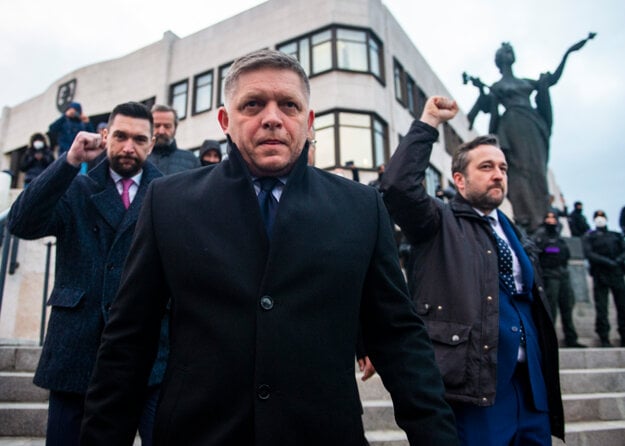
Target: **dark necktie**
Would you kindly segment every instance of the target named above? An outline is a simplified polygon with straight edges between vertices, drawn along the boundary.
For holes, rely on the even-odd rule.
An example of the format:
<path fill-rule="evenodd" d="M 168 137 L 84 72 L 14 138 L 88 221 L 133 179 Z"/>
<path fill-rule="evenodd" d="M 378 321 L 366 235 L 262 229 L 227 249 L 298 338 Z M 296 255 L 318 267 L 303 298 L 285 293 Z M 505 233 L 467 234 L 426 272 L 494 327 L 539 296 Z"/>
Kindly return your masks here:
<path fill-rule="evenodd" d="M 492 217 L 485 217 L 491 226 L 492 233 L 497 243 L 498 257 L 498 264 L 499 276 L 513 295 L 517 292 L 513 274 L 513 263 L 512 252 L 506 241 L 499 236 L 491 224 Z"/>
<path fill-rule="evenodd" d="M 517 293 L 516 286 L 513 274 L 513 263 L 512 252 L 507 242 L 498 235 L 491 223 L 494 219 L 491 217 L 483 217 L 488 221 L 497 244 L 498 256 L 498 263 L 499 277 L 504 283 L 512 295 Z M 519 319 L 520 331 L 520 346 L 523 350 L 526 345 L 526 337 L 522 319 Z M 525 362 L 525 354 L 524 351 L 517 356 L 521 362 Z"/>
<path fill-rule="evenodd" d="M 260 191 L 258 195 L 258 199 L 261 213 L 267 233 L 270 237 L 278 205 L 278 202 L 272 193 L 272 191 L 279 181 L 276 177 L 264 177 L 256 180 L 260 186 Z"/>

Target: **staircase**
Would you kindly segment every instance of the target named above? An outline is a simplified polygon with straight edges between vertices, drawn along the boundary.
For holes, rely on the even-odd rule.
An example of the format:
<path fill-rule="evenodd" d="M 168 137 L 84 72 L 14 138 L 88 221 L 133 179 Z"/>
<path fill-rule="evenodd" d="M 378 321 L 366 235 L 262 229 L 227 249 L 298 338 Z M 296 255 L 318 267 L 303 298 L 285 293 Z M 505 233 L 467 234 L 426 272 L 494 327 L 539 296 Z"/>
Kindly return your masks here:
<path fill-rule="evenodd" d="M 625 445 L 625 348 L 597 348 L 594 332 L 594 312 L 590 303 L 577 303 L 575 310 L 575 323 L 582 343 L 591 346 L 585 349 L 560 349 L 561 382 L 566 423 L 567 446 Z M 40 353 L 40 348 L 32 346 L 0 345 L 0 446 L 43 446 L 47 414 L 47 392 L 32 385 L 32 378 Z M 358 383 L 364 411 L 363 418 L 367 439 L 372 446 L 401 446 L 408 445 L 405 435 L 395 424 L 391 399 L 377 375 L 363 383 L 358 375 Z M 612 333 L 615 333 L 615 309 L 610 307 Z M 564 445 L 560 440 L 554 439 L 553 446 Z M 613 344 L 617 345 L 618 338 L 613 338 Z M 558 334 L 561 338 L 561 331 L 557 323 Z"/>

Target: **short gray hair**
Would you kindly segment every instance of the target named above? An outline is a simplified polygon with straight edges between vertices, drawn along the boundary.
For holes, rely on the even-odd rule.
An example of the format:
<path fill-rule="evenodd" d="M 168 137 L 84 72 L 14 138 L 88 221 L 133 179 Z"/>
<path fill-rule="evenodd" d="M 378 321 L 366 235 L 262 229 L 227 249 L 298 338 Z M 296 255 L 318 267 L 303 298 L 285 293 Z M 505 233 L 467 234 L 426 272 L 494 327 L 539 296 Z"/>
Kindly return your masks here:
<path fill-rule="evenodd" d="M 269 49 L 263 49 L 248 54 L 237 59 L 230 67 L 225 78 L 224 85 L 224 99 L 226 102 L 231 95 L 241 74 L 266 68 L 289 70 L 297 74 L 305 88 L 306 98 L 310 99 L 310 84 L 306 73 L 300 64 L 295 58 L 280 51 Z"/>

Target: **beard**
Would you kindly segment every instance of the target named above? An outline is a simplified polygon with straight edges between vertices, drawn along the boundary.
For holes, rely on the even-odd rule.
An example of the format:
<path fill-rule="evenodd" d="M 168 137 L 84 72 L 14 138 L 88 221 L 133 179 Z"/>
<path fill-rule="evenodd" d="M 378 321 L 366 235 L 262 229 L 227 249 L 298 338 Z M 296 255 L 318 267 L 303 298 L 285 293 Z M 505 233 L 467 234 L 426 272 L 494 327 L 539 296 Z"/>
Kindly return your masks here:
<path fill-rule="evenodd" d="M 125 156 L 116 156 L 109 159 L 111 169 L 120 175 L 125 178 L 129 178 L 135 176 L 141 170 L 143 163 L 139 159 L 135 157 Z"/>
<path fill-rule="evenodd" d="M 155 146 L 165 147 L 171 145 L 173 141 L 173 138 L 170 138 L 165 135 L 156 135 L 155 138 Z"/>
<path fill-rule="evenodd" d="M 500 206 L 505 197 L 505 191 L 503 185 L 495 185 L 488 188 L 485 192 L 471 191 L 465 192 L 466 194 L 465 198 L 471 205 L 473 207 L 485 213 L 488 213 Z M 501 190 L 501 197 L 493 196 L 490 192 L 495 189 Z"/>

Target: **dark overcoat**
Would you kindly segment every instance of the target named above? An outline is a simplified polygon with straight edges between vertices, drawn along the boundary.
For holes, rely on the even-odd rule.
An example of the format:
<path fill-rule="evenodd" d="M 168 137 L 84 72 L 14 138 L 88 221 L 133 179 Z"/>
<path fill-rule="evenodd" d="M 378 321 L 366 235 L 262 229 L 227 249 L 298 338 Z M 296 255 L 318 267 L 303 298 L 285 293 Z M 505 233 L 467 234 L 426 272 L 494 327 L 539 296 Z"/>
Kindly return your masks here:
<path fill-rule="evenodd" d="M 413 444 L 450 445 L 457 443 L 452 413 L 444 402 L 442 383 L 427 334 L 408 297 L 386 211 L 376 190 L 306 165 L 306 149 L 289 176 L 279 204 L 271 242 L 266 235 L 251 178 L 236 147 L 231 147 L 229 159 L 215 166 L 191 170 L 157 180 L 151 185 L 140 218 L 119 294 L 114 302 L 87 397 L 81 442 L 86 445 L 131 445 L 139 409 L 136 387 L 147 375 L 158 339 L 158 319 L 171 293 L 171 352 L 156 419 L 155 445 L 363 445 L 364 435 L 354 367 L 354 349 L 360 318 L 366 348 L 394 401 L 397 419 Z"/>
<path fill-rule="evenodd" d="M 141 182 L 130 208 L 126 211 L 109 172 L 109 161 L 105 159 L 86 175 L 78 175 L 79 169 L 69 164 L 64 154 L 39 175 L 20 195 L 12 207 L 8 219 L 11 233 L 23 239 L 35 239 L 47 236 L 56 236 L 55 284 L 48 301 L 51 311 L 44 345 L 34 379 L 35 385 L 55 391 L 86 393 L 104 325 L 108 317 L 108 311 L 117 291 L 123 267 L 130 245 L 141 205 L 149 183 L 162 174 L 149 163 L 144 164 Z M 164 362 L 160 367 L 163 376 Z"/>

